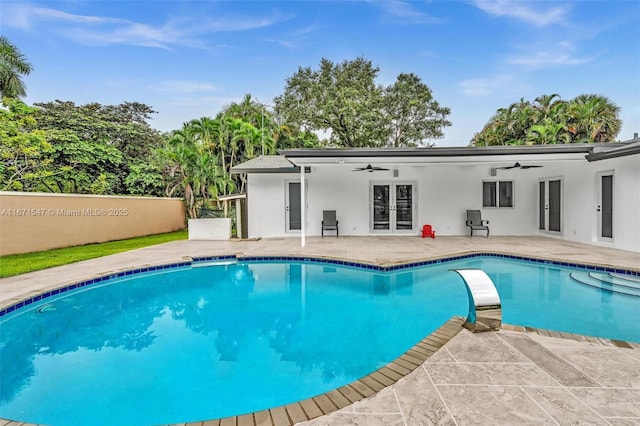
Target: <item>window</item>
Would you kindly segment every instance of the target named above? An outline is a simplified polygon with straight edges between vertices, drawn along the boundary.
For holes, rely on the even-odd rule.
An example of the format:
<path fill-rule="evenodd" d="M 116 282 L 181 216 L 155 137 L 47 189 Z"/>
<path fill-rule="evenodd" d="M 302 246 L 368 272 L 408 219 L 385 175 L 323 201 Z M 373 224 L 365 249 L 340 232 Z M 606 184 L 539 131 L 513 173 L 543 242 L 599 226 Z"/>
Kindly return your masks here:
<path fill-rule="evenodd" d="M 513 181 L 483 181 L 483 207 L 509 207 L 509 208 L 513 207 Z"/>

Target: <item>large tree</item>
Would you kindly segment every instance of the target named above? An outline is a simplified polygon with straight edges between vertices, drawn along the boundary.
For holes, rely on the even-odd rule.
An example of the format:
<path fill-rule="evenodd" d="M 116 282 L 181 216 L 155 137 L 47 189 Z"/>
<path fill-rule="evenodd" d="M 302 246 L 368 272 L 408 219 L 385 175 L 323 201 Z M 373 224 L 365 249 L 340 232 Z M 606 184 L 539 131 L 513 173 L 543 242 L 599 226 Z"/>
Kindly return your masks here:
<path fill-rule="evenodd" d="M 153 164 L 151 158 L 155 149 L 163 145 L 164 139 L 160 133 L 149 126 L 147 122 L 154 112 L 152 108 L 144 104 L 129 101 L 119 105 L 104 105 L 97 103 L 78 105 L 72 102 L 55 100 L 54 102 L 36 103 L 38 128 L 47 131 L 47 137 L 54 149 L 53 162 L 60 166 L 71 166 L 71 170 L 64 176 L 57 176 L 56 182 L 46 182 L 49 191 L 109 194 L 140 194 L 139 182 L 146 181 L 147 189 L 154 191 L 145 195 L 162 195 L 162 185 L 158 185 L 158 167 L 148 165 Z"/>
<path fill-rule="evenodd" d="M 51 145 L 46 139 L 44 131 L 35 129 L 35 109 L 26 105 L 21 100 L 5 98 L 4 108 L 0 108 L 0 190 L 28 190 L 39 183 L 43 178 L 50 177 L 56 173 L 49 156 L 53 149 Z"/>
<path fill-rule="evenodd" d="M 306 130 L 329 134 L 329 143 L 334 146 L 355 147 L 412 146 L 425 144 L 428 139 L 442 137 L 442 127 L 451 125 L 445 118 L 450 112 L 448 108 L 443 108 L 434 100 L 430 89 L 415 74 L 400 74 L 393 85 L 386 88 L 376 83 L 379 69 L 362 56 L 352 60 L 346 60 L 337 64 L 323 58 L 317 71 L 308 67 L 299 69 L 292 77 L 288 78 L 284 94 L 275 98 L 276 112 L 287 121 Z"/>
<path fill-rule="evenodd" d="M 446 118 L 450 113 L 450 109 L 439 105 L 433 98 L 432 92 L 428 86 L 423 83 L 419 77 L 414 74 L 401 73 L 397 78 L 396 82 L 386 89 L 384 100 L 384 110 L 387 116 L 389 127 L 389 145 L 394 147 L 424 145 L 430 139 L 443 137 L 442 128 L 452 125 Z"/>
<path fill-rule="evenodd" d="M 11 98 L 16 98 L 26 96 L 26 89 L 21 77 L 29 74 L 32 70 L 32 65 L 26 59 L 16 46 L 11 43 L 5 36 L 0 36 L 0 98 L 6 97 Z"/>
<path fill-rule="evenodd" d="M 357 147 L 375 145 L 382 145 L 387 138 L 388 130 L 382 110 L 383 88 L 374 83 L 379 69 L 366 59 L 360 57 L 356 59 L 336 64 L 327 59 L 322 58 L 319 70 L 313 70 L 309 67 L 299 69 L 292 77 L 288 78 L 284 94 L 275 98 L 276 112 L 284 117 L 288 121 L 304 129 L 312 131 L 329 132 L 331 142 L 336 145 L 348 147 Z"/>
<path fill-rule="evenodd" d="M 619 133 L 622 123 L 619 117 L 619 108 L 606 97 L 598 95 L 581 95 L 568 101 L 562 100 L 558 94 L 540 95 L 532 102 L 522 99 L 506 108 L 498 109 L 481 131 L 473 136 L 471 143 L 477 146 L 504 145 L 577 143 L 613 142 Z"/>

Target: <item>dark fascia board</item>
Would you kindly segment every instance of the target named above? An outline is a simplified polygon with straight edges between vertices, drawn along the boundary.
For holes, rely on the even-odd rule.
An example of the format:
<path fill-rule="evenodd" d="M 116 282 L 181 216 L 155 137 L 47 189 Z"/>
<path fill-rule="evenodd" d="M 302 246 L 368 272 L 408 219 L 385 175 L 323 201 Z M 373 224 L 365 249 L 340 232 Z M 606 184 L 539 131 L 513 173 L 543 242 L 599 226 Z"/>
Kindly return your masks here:
<path fill-rule="evenodd" d="M 364 148 L 290 149 L 280 150 L 278 153 L 288 158 L 312 158 L 349 157 L 458 157 L 481 156 L 508 155 L 580 153 L 591 154 L 595 148 L 613 148 L 625 145 L 618 143 L 606 143 L 602 144 L 570 144 L 548 145 L 513 146 L 469 147 L 440 147 L 418 148 Z"/>
<path fill-rule="evenodd" d="M 300 168 L 296 166 L 295 167 L 285 168 L 251 168 L 233 167 L 230 172 L 232 174 L 255 173 L 300 173 Z"/>
<path fill-rule="evenodd" d="M 591 162 L 596 161 L 608 159 L 640 154 L 640 138 L 634 142 L 597 152 L 592 152 L 586 156 L 587 161 Z"/>

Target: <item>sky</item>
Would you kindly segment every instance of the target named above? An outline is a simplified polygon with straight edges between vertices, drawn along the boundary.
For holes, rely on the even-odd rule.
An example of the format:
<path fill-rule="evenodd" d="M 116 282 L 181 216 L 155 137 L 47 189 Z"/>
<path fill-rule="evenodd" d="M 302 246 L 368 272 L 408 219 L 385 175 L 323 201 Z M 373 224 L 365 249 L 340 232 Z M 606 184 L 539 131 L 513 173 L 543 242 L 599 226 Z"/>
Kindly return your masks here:
<path fill-rule="evenodd" d="M 26 104 L 59 100 L 82 104 L 97 102 L 106 105 L 140 101 L 157 111 L 150 126 L 166 132 L 181 128 L 185 122 L 205 116 L 213 117 L 231 102 L 240 102 L 246 94 L 268 106 L 285 90 L 286 80 L 302 68 L 318 69 L 323 57 L 335 63 L 364 57 L 380 70 L 376 82 L 389 87 L 400 73 L 415 73 L 432 91 L 435 101 L 451 109 L 451 126 L 444 129 L 445 138 L 434 140 L 436 146 L 465 146 L 497 110 L 523 99 L 532 101 L 540 95 L 557 93 L 565 101 L 581 94 L 604 95 L 619 107 L 623 126 L 618 138 L 627 141 L 640 126 L 640 0 L 516 1 L 512 0 L 424 1 L 383 0 L 341 1 L 303 0 L 277 1 L 105 0 L 0 0 L 0 33 L 16 45 L 33 67 L 33 72 L 23 78 L 27 88 Z"/>

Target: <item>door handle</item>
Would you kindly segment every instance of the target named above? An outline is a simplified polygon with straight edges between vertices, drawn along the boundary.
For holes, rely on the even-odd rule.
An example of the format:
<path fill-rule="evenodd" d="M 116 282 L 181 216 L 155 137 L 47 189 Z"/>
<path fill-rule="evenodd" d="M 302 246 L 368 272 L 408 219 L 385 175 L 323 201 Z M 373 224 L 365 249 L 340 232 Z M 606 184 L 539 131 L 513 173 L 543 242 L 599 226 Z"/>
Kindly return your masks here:
<path fill-rule="evenodd" d="M 601 211 L 601 207 L 599 204 L 597 207 L 597 212 L 600 212 Z"/>
<path fill-rule="evenodd" d="M 289 206 L 286 206 L 286 211 L 289 212 Z"/>

